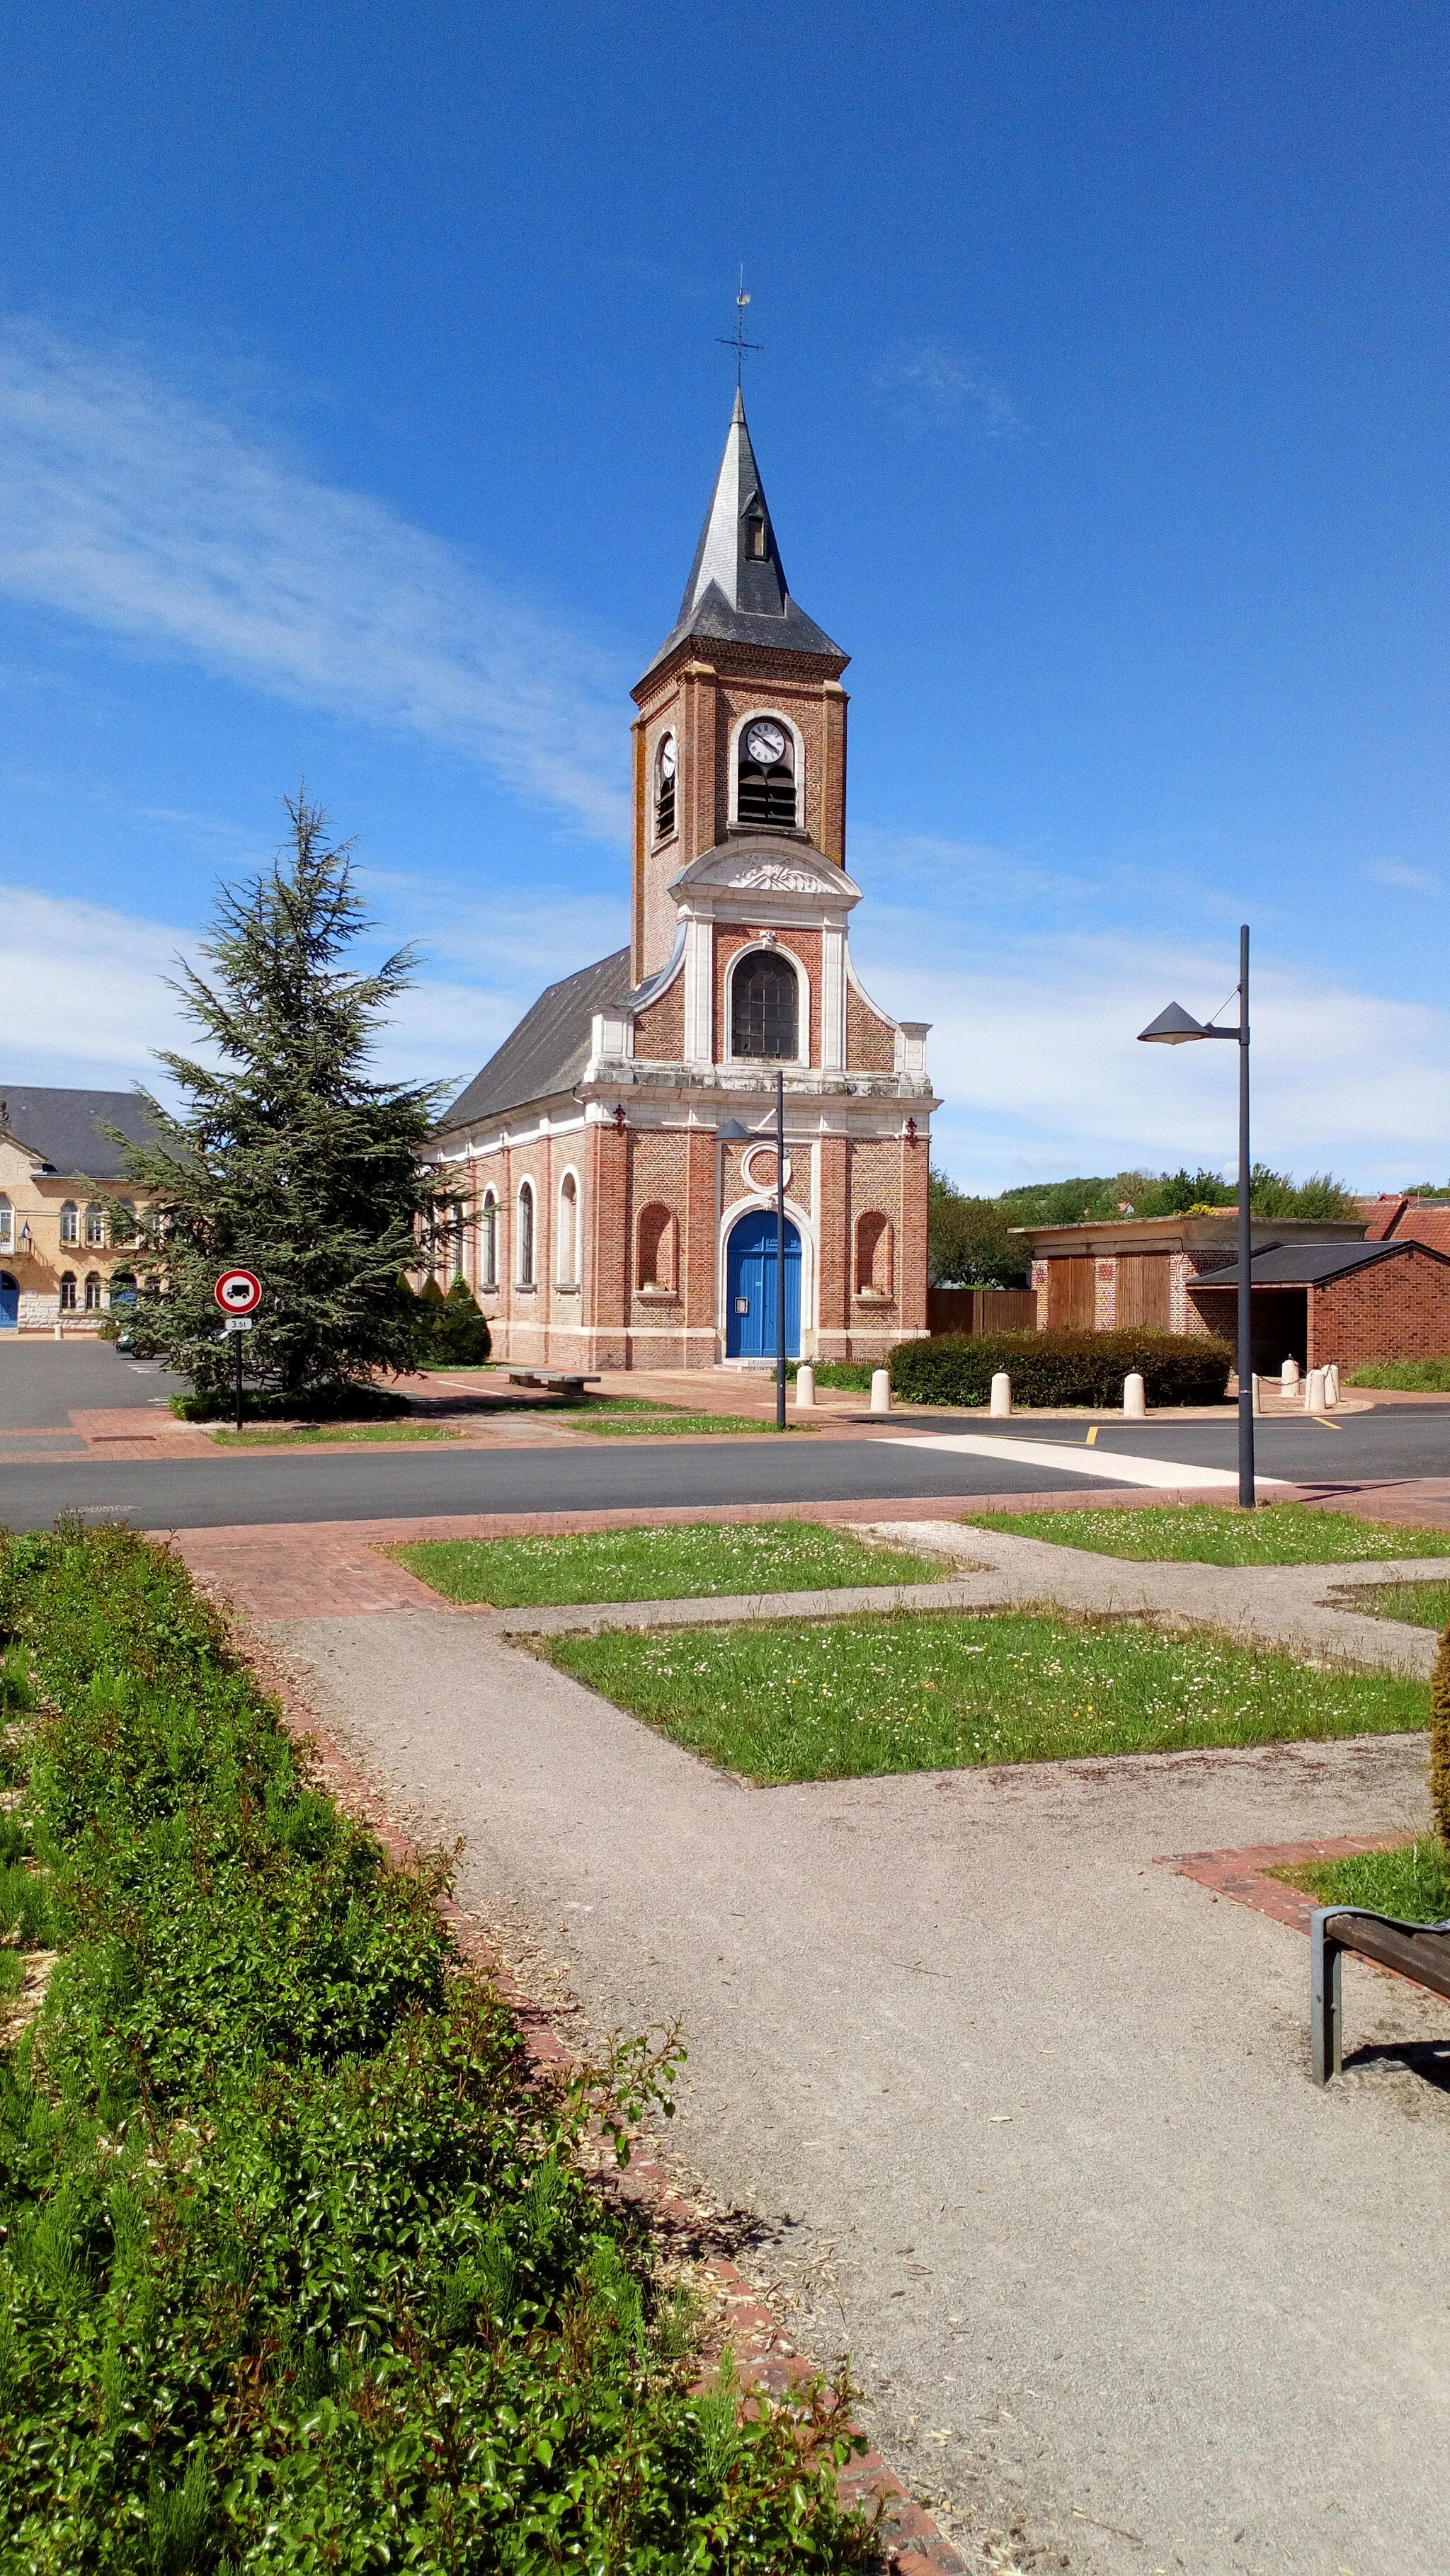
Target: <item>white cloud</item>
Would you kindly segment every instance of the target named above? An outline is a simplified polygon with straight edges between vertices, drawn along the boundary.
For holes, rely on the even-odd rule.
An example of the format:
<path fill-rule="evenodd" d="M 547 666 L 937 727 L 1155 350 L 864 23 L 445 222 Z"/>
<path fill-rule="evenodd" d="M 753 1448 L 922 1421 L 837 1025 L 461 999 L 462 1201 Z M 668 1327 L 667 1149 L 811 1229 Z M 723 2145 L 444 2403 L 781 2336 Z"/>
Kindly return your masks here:
<path fill-rule="evenodd" d="M 973 366 L 950 348 L 929 344 L 893 354 L 879 363 L 872 378 L 877 390 L 892 397 L 903 416 L 917 426 L 967 426 L 988 440 L 1020 441 L 1029 433 L 1005 386 L 992 373 Z"/>
<path fill-rule="evenodd" d="M 78 900 L 7 886 L 0 889 L 0 987 L 6 997 L 0 1088 L 6 1080 L 122 1089 L 154 1078 L 151 1049 L 187 1043 L 177 1003 L 163 979 L 176 973 L 176 959 L 193 941 L 181 931 Z"/>
<path fill-rule="evenodd" d="M 1428 871 L 1396 862 L 1383 861 L 1370 864 L 1365 871 L 1366 876 L 1374 882 L 1406 891 L 1429 893 L 1435 890 L 1435 879 Z"/>
<path fill-rule="evenodd" d="M 1173 997 L 1204 1017 L 1234 970 L 1225 954 L 1119 934 L 1051 937 L 992 950 L 956 964 L 923 967 L 919 927 L 913 953 L 879 950 L 867 980 L 886 1007 L 934 1021 L 928 1060 L 945 1105 L 936 1129 L 938 1157 L 960 1183 L 991 1190 L 1028 1177 L 1200 1164 L 1232 1172 L 1236 1155 L 1236 1054 L 1227 1046 L 1162 1050 L 1138 1047 L 1135 1034 Z M 1255 1158 L 1300 1174 L 1328 1167 L 1365 1189 L 1391 1182 L 1403 1169 L 1439 1169 L 1450 1124 L 1450 1013 L 1276 970 L 1255 974 L 1252 1007 Z"/>
<path fill-rule="evenodd" d="M 97 1088 L 166 1087 L 153 1051 L 208 1053 L 167 982 L 178 974 L 178 958 L 197 955 L 197 934 L 79 901 L 0 884 L 0 990 L 7 998 L 0 1062 L 0 1086 L 21 1081 Z M 454 913 L 447 951 L 454 973 L 430 973 L 426 959 L 377 1039 L 375 1067 L 385 1078 L 463 1084 L 479 1069 L 545 984 L 620 944 L 621 919 L 598 920 L 586 904 L 542 902 L 511 915 Z M 406 881 L 392 880 L 400 938 L 428 912 L 427 889 L 420 904 L 408 901 Z"/>
<path fill-rule="evenodd" d="M 33 326 L 11 326 L 0 337 L 0 588 L 19 598 L 337 716 L 412 732 L 481 763 L 526 799 L 551 806 L 594 835 L 617 840 L 628 830 L 619 706 L 626 675 L 604 653 L 494 585 L 464 555 L 370 497 L 334 488 L 125 355 L 96 356 Z"/>

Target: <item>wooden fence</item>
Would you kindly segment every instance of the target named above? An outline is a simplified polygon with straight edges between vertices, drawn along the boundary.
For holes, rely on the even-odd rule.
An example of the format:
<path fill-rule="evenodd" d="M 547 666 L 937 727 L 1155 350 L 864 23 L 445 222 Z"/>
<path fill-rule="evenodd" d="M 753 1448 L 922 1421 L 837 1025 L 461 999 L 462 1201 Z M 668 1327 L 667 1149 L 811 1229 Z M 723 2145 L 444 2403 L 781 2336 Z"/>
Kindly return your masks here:
<path fill-rule="evenodd" d="M 977 1337 L 994 1332 L 1035 1330 L 1037 1319 L 1036 1297 L 1031 1290 L 932 1288 L 928 1291 L 928 1326 L 931 1334 L 957 1334 Z"/>

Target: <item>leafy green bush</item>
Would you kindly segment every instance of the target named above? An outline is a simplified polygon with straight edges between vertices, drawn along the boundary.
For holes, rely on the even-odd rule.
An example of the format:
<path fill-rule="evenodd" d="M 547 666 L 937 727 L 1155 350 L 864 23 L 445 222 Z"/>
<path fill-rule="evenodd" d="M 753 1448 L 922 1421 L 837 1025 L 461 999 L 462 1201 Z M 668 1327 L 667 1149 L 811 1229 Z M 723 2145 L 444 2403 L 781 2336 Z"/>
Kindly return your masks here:
<path fill-rule="evenodd" d="M 1345 1377 L 1344 1383 L 1352 1387 L 1411 1392 L 1450 1393 L 1450 1356 L 1436 1358 L 1366 1363 Z"/>
<path fill-rule="evenodd" d="M 242 2576 L 242 2571 L 411 2568 L 416 2576 L 534 2576 L 534 2570 L 639 2571 L 639 2576 L 766 2576 L 863 2564 L 868 2552 L 859 2522 L 841 2516 L 833 2477 L 846 2382 L 743 2423 L 729 2378 L 710 2395 L 691 2393 L 675 2303 L 661 2298 L 638 2230 L 588 2180 L 576 2151 L 592 2110 L 618 2128 L 668 2081 L 641 2043 L 569 2085 L 530 2081 L 520 2041 L 497 1998 L 456 1970 L 433 1901 L 440 1876 L 394 1868 L 302 1775 L 294 1751 L 210 1611 L 166 1552 L 120 1530 L 69 1527 L 0 1548 L 0 1670 L 11 1725 L 0 1745 L 0 1773 L 19 1792 L 2 1825 L 0 1907 L 32 1941 L 39 1930 L 62 1952 L 44 2003 L 17 2047 L 0 2056 L 0 2482 L 4 2482 L 7 2566 L 30 2576 Z M 11 1882 L 20 1871 L 41 1892 L 28 1931 Z"/>
<path fill-rule="evenodd" d="M 264 1421 L 345 1421 L 393 1418 L 407 1412 L 407 1399 L 382 1388 L 359 1381 L 316 1387 L 298 1394 L 244 1385 L 243 1420 Z M 230 1390 L 199 1388 L 170 1397 L 170 1411 L 180 1419 L 198 1422 L 234 1419 L 235 1397 Z"/>
<path fill-rule="evenodd" d="M 947 1335 L 910 1340 L 894 1346 L 889 1361 L 893 1393 L 908 1402 L 974 1407 L 988 1403 L 992 1375 L 1005 1370 L 1011 1378 L 1014 1402 L 1029 1406 L 1120 1405 L 1125 1375 L 1141 1371 L 1148 1401 L 1158 1405 L 1208 1404 L 1223 1400 L 1234 1357 L 1227 1344 L 1212 1337 L 1162 1334 L 1129 1330 L 1099 1333 L 1049 1330 L 974 1337 Z"/>
<path fill-rule="evenodd" d="M 832 1361 L 813 1363 L 817 1387 L 869 1392 L 874 1363 L 866 1362 Z M 801 1364 L 798 1360 L 787 1362 L 787 1377 L 793 1381 Z"/>
<path fill-rule="evenodd" d="M 476 1366 L 488 1361 L 491 1349 L 490 1328 L 461 1273 L 454 1279 L 446 1296 L 424 1308 L 427 1324 L 427 1344 L 422 1356 L 425 1366 Z"/>

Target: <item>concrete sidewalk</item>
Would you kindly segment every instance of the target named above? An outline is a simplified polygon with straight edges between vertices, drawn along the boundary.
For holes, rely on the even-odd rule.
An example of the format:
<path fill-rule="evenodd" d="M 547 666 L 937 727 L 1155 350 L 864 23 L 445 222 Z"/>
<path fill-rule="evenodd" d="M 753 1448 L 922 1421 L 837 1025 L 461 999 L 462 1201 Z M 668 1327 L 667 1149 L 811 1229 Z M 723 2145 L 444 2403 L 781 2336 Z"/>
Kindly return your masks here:
<path fill-rule="evenodd" d="M 277 1621 L 264 1631 L 306 1699 L 422 1839 L 467 1838 L 458 1894 L 540 1978 L 564 1979 L 593 2028 L 682 2020 L 691 2053 L 674 2137 L 720 2207 L 752 2213 L 774 2238 L 765 2261 L 800 2297 L 799 2340 L 824 2358 L 850 2345 L 887 2456 L 937 2507 L 973 2565 L 1293 2576 L 1439 2576 L 1446 2560 L 1443 2461 L 1450 2409 L 1445 2243 L 1450 2147 L 1450 2008 L 1350 1961 L 1349 2022 L 1361 2049 L 1342 2082 L 1321 2094 L 1307 2081 L 1307 1946 L 1300 1935 L 1152 1864 L 1165 1853 L 1412 1830 L 1425 1824 L 1424 1741 L 1417 1736 L 745 1791 L 556 1671 L 455 1612 L 379 1611 L 367 1617 Z"/>

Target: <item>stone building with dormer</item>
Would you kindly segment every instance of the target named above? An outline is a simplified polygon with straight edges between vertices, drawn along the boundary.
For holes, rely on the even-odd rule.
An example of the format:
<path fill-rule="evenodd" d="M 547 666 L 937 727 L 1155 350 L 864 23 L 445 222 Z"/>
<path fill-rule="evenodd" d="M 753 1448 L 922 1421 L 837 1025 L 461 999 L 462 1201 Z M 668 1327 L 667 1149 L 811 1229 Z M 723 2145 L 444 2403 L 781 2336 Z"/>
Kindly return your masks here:
<path fill-rule="evenodd" d="M 138 1233 L 117 1235 L 109 1209 L 142 1211 L 148 1195 L 125 1180 L 122 1150 L 105 1130 L 115 1128 L 137 1145 L 154 1142 L 154 1130 L 136 1094 L 15 1085 L 0 1087 L 0 1333 L 30 1330 L 99 1331 L 104 1313 L 135 1298 Z"/>
<path fill-rule="evenodd" d="M 768 1365 L 776 1345 L 776 1075 L 785 1077 L 787 1333 L 792 1356 L 880 1362 L 894 1341 L 926 1332 L 930 1088 L 923 1023 L 894 1021 L 863 989 L 850 958 L 849 921 L 863 894 L 846 870 L 847 656 L 791 598 L 739 395 L 678 620 L 634 691 L 632 914 L 629 945 L 549 987 L 449 1110 L 433 1143 L 436 1169 L 458 1174 L 457 1213 L 436 1244 L 439 1276 L 465 1275 L 491 1323 L 498 1357 L 590 1370 Z"/>

